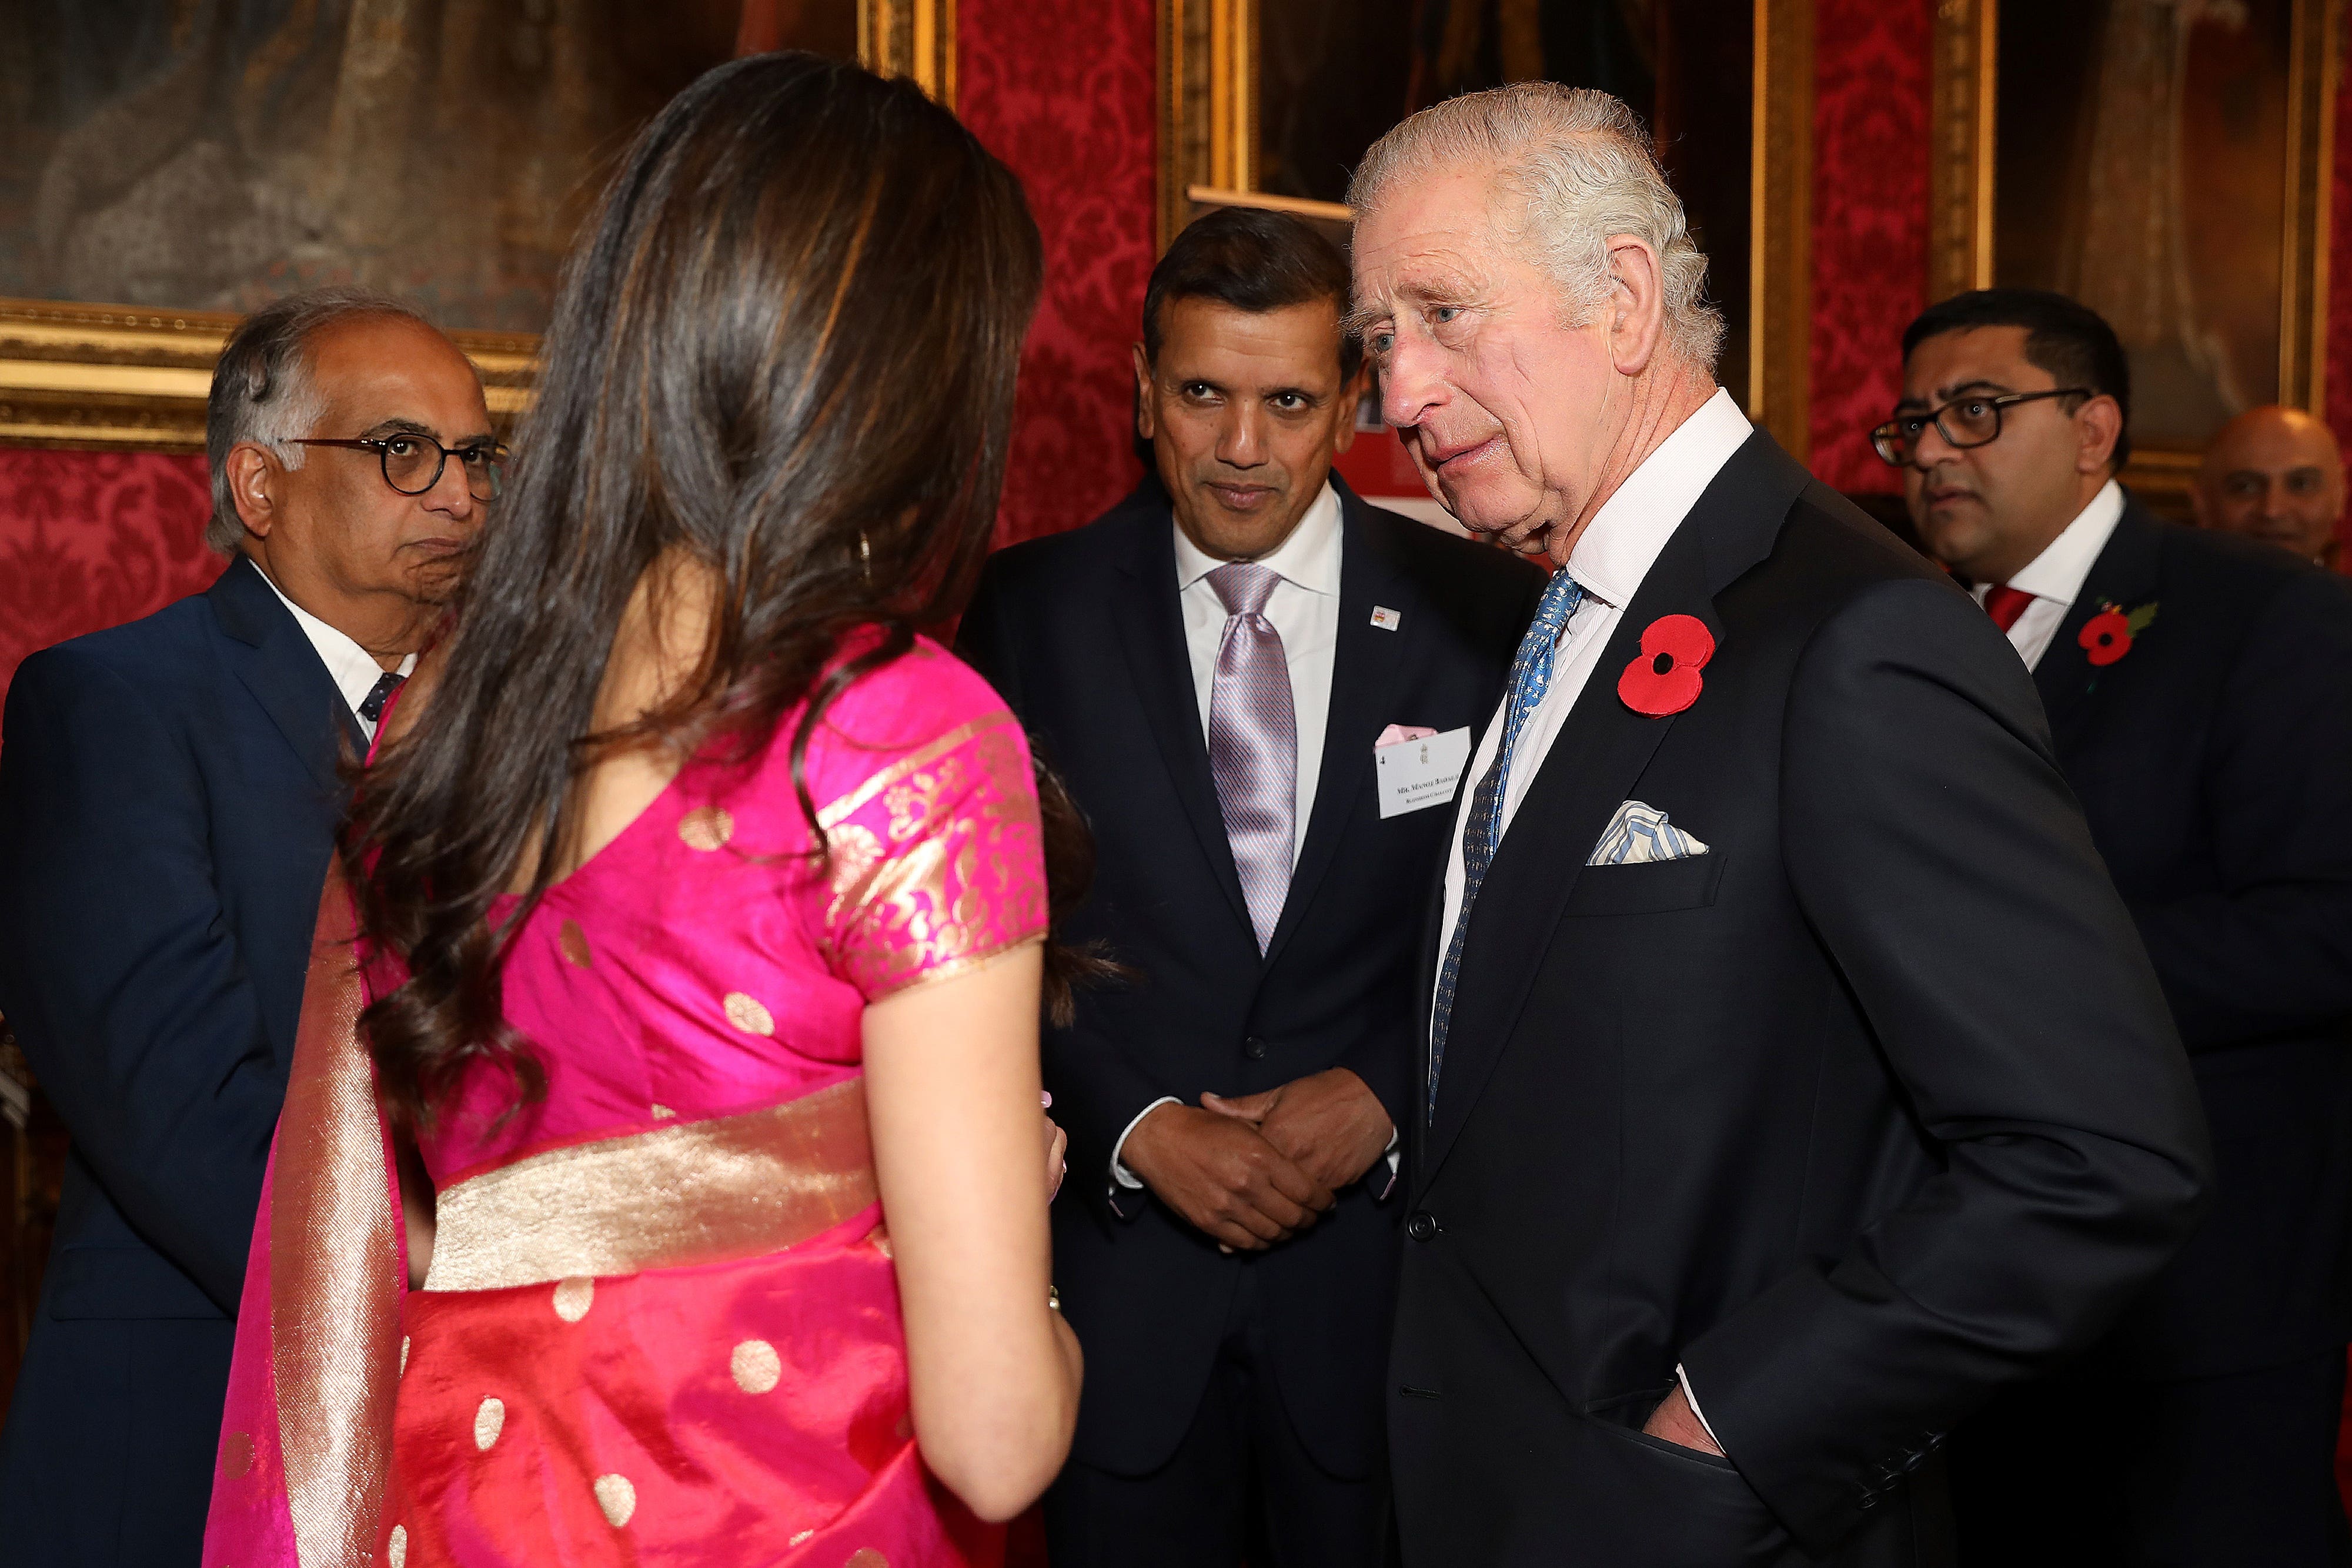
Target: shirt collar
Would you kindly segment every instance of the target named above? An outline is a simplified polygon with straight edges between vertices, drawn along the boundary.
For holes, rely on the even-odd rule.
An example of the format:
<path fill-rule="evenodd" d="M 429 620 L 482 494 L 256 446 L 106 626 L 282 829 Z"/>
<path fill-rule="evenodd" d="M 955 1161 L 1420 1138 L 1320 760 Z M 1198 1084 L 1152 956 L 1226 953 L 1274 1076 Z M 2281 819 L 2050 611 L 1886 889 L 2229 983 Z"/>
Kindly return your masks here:
<path fill-rule="evenodd" d="M 312 615 L 287 596 L 265 570 L 260 574 L 293 615 L 354 714 L 385 672 L 373 656 L 344 632 Z M 394 672 L 404 678 L 413 672 L 417 656 L 414 652 L 404 656 Z"/>
<path fill-rule="evenodd" d="M 1575 543 L 1565 570 L 1591 595 L 1620 610 L 1632 600 L 1660 552 L 1715 477 L 1752 434 L 1752 427 L 1727 390 L 1720 389 L 1648 455 L 1597 513 Z"/>
<path fill-rule="evenodd" d="M 2072 605 L 2120 520 L 2125 499 L 2117 481 L 2110 478 L 2079 514 L 2034 559 L 2010 579 L 2009 586 L 2036 597 Z"/>
<path fill-rule="evenodd" d="M 1281 546 L 1258 560 L 1290 583 L 1311 592 L 1335 595 L 1339 591 L 1341 505 L 1328 479 Z M 1173 521 L 1177 579 L 1180 593 L 1226 562 L 1202 552 Z"/>

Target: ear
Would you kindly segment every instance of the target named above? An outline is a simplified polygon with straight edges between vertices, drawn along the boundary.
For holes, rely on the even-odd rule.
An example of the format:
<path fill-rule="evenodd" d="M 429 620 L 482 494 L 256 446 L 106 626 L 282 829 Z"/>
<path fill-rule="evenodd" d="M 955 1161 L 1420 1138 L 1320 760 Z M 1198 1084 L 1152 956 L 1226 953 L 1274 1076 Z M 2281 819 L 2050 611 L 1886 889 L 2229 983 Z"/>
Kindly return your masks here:
<path fill-rule="evenodd" d="M 2087 400 L 2074 414 L 2078 442 L 2076 472 L 2086 476 L 2105 471 L 2110 465 L 2115 448 L 2122 432 L 2122 413 L 2114 397 L 2103 393 Z"/>
<path fill-rule="evenodd" d="M 1651 366 L 1663 336 L 1664 309 L 1662 270 L 1656 251 L 1638 235 L 1616 235 L 1605 239 L 1605 252 L 1613 287 L 1606 304 L 1609 348 L 1613 367 L 1623 376 L 1638 376 Z"/>
<path fill-rule="evenodd" d="M 1152 369 L 1142 344 L 1138 342 L 1131 345 L 1131 356 L 1136 382 L 1136 428 L 1139 438 L 1148 443 L 1155 439 L 1156 428 Z"/>
<path fill-rule="evenodd" d="M 246 442 L 233 446 L 225 462 L 229 490 L 239 518 L 248 534 L 266 538 L 274 525 L 275 505 L 273 493 L 279 466 L 274 455 L 257 443 Z"/>
<path fill-rule="evenodd" d="M 1335 455 L 1349 451 L 1357 436 L 1357 412 L 1369 378 L 1369 365 L 1360 365 L 1358 371 L 1344 382 L 1339 393 L 1332 448 Z"/>

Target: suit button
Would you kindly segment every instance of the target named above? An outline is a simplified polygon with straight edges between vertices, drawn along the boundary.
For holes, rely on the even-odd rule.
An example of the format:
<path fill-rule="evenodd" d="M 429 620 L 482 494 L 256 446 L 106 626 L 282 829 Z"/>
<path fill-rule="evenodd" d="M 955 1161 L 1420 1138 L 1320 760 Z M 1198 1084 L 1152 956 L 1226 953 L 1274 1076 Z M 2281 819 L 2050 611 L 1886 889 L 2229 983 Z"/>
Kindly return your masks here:
<path fill-rule="evenodd" d="M 1245 1040 L 1244 1048 L 1245 1055 L 1252 1060 L 1263 1060 L 1268 1051 L 1265 1043 L 1260 1037 L 1252 1036 Z"/>
<path fill-rule="evenodd" d="M 1439 1226 L 1433 1215 L 1426 1211 L 1415 1211 L 1407 1218 L 1406 1230 L 1409 1237 L 1418 1242 L 1426 1242 L 1438 1232 Z"/>

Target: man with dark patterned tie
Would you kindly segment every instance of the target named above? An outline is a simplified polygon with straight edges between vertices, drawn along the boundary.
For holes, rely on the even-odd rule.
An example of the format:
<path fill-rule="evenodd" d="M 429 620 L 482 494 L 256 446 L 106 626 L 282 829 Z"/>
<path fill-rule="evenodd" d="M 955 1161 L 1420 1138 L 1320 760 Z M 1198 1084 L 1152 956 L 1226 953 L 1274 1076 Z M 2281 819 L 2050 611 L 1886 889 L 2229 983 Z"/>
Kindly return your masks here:
<path fill-rule="evenodd" d="M 0 1448 L 0 1553 L 10 1564 L 195 1563 L 202 1542 L 245 1263 L 291 1050 L 320 885 L 343 801 L 338 760 L 365 752 L 385 704 L 432 631 L 499 477 L 499 454 L 477 372 L 448 340 L 396 300 L 331 289 L 279 301 L 243 322 L 219 361 L 209 399 L 207 444 L 215 505 L 206 540 L 231 561 L 214 587 L 145 619 L 33 654 L 14 677 L 0 757 L 0 1007 L 72 1137 L 54 1248 Z"/>
<path fill-rule="evenodd" d="M 1397 1134 L 1413 1111 L 1411 974 L 1462 765 L 1541 584 L 1523 564 L 1360 501 L 1329 469 L 1354 433 L 1359 357 L 1338 333 L 1349 276 L 1337 248 L 1297 218 L 1227 208 L 1189 227 L 1152 273 L 1136 358 L 1139 421 L 1157 474 L 1091 527 L 995 556 L 963 622 L 959 651 L 994 682 L 1083 807 L 1099 842 L 1096 886 L 1066 926 L 1138 970 L 1133 985 L 1082 994 L 1073 1023 L 1045 1033 L 1045 1079 L 1070 1139 L 1070 1181 L 1055 1215 L 1056 1284 L 1089 1359 L 1073 1459 L 1045 1504 L 1055 1567 L 1350 1568 L 1381 1561 L 1388 1527 L 1381 1385 L 1395 1264 Z"/>

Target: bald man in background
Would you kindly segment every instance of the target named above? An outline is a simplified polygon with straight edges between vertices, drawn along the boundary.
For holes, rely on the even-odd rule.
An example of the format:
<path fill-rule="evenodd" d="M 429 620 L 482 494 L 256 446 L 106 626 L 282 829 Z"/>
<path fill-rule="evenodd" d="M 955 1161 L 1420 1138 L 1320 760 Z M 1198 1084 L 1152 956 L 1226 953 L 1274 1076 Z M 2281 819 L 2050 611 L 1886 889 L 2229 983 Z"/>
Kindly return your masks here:
<path fill-rule="evenodd" d="M 2305 411 L 2274 404 L 2251 409 L 2232 419 L 2218 433 L 2204 456 L 2193 497 L 2198 526 L 2244 535 L 2279 546 L 2332 570 L 2338 549 L 2337 529 L 2347 499 L 2344 469 L 2337 440 L 2326 423 Z"/>

